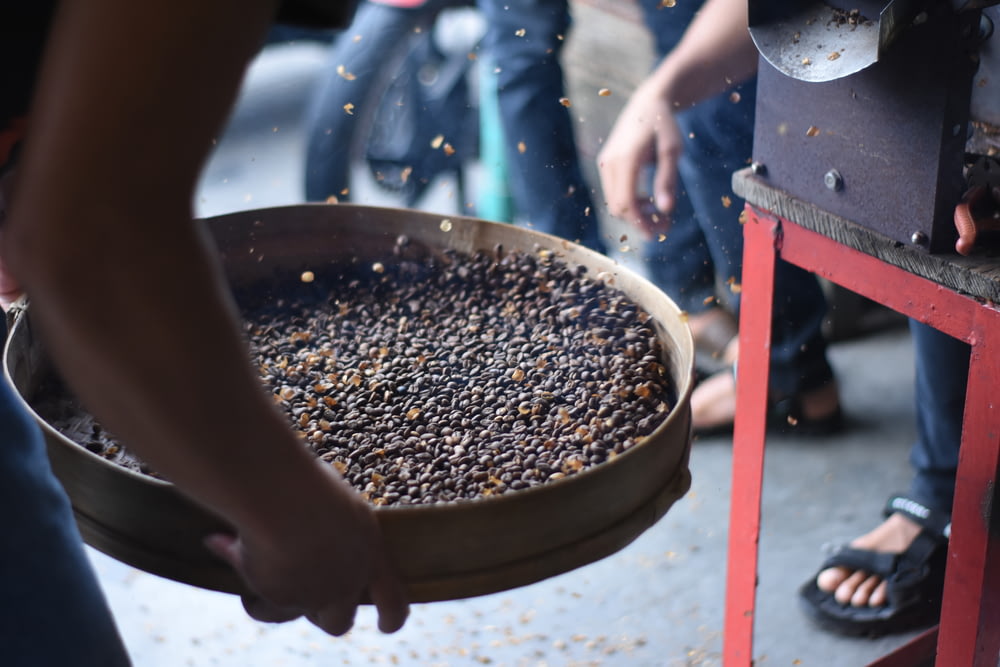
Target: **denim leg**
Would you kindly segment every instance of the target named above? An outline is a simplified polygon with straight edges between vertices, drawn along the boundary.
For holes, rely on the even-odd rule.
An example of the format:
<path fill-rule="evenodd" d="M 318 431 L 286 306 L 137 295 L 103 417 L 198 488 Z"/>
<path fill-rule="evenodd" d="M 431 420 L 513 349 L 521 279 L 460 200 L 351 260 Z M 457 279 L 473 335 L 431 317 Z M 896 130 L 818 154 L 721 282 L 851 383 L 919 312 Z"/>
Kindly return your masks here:
<path fill-rule="evenodd" d="M 645 241 L 641 247 L 642 259 L 650 280 L 673 299 L 677 306 L 691 315 L 707 310 L 716 293 L 714 269 L 705 237 L 695 217 L 694 210 L 683 184 L 679 183 L 670 227 L 662 240 L 656 239 Z"/>
<path fill-rule="evenodd" d="M 814 275 L 788 263 L 779 260 L 775 273 L 774 309 L 772 322 L 771 375 L 770 389 L 773 397 L 782 397 L 811 391 L 825 385 L 835 377 L 827 357 L 827 343 L 822 333 L 822 326 L 827 308 L 825 297 Z"/>
<path fill-rule="evenodd" d="M 967 381 L 971 351 L 969 345 L 927 325 L 911 320 L 910 325 L 915 357 L 915 395 L 917 426 L 917 439 L 911 450 L 910 462 L 916 472 L 909 491 L 915 500 L 942 511 L 951 512 L 961 439 Z"/>
<path fill-rule="evenodd" d="M 681 39 L 688 26 L 703 3 L 702 0 L 683 0 L 672 7 L 666 7 L 661 0 L 639 0 L 645 26 L 650 30 L 655 43 L 656 52 L 661 58 L 671 51 Z"/>
<path fill-rule="evenodd" d="M 370 2 L 361 2 L 350 28 L 339 35 L 330 50 L 326 65 L 305 113 L 304 124 L 306 136 L 305 197 L 306 201 L 323 201 L 332 195 L 346 201 L 349 197 L 350 155 L 352 136 L 364 118 L 369 117 L 375 110 L 361 108 L 365 103 L 378 72 L 384 63 L 384 55 L 413 28 L 419 12 Z M 345 103 L 353 103 L 357 108 L 350 114 L 344 108 Z M 357 34 L 362 39 L 354 41 Z"/>
<path fill-rule="evenodd" d="M 601 252 L 606 252 L 606 245 L 601 238 L 589 188 L 582 175 L 569 111 L 559 100 L 566 96 L 560 58 L 564 37 L 571 23 L 567 0 L 478 0 L 488 25 L 483 43 L 497 69 L 498 102 L 503 131 L 510 189 L 516 211 L 534 229 L 576 241 Z"/>
<path fill-rule="evenodd" d="M 742 284 L 743 228 L 738 219 L 745 203 L 732 192 L 732 174 L 747 164 L 752 151 L 754 110 L 756 99 L 756 80 L 751 80 L 704 102 L 677 119 L 686 137 L 685 151 L 690 161 L 679 165 L 710 259 L 719 300 L 739 316 L 741 302 L 739 290 L 733 287 Z M 775 399 L 816 389 L 832 379 L 833 373 L 826 356 L 826 342 L 821 332 L 826 310 L 826 301 L 816 276 L 779 259 L 776 266 L 772 328 L 770 392 Z"/>
<path fill-rule="evenodd" d="M 71 665 L 75 667 L 116 667 L 130 664 L 110 611 L 85 552 L 65 493 L 51 472 L 39 429 L 19 407 L 8 383 L 0 383 L 0 504 L 7 509 L 3 547 L 0 551 L 0 593 L 3 603 L 0 613 L 0 644 L 3 664 L 13 667 L 35 667 L 41 665 Z"/>
<path fill-rule="evenodd" d="M 714 286 L 721 291 L 716 295 L 734 311 L 738 311 L 738 294 L 726 287 L 741 282 L 743 239 L 739 216 L 742 204 L 732 193 L 732 173 L 746 163 L 752 150 L 753 95 L 747 95 L 738 105 L 731 102 L 728 92 L 712 98 L 677 116 L 678 125 L 685 137 L 684 157 L 678 164 L 678 171 L 694 210 L 693 222 L 700 230 L 707 254 L 704 260 L 711 266 Z"/>

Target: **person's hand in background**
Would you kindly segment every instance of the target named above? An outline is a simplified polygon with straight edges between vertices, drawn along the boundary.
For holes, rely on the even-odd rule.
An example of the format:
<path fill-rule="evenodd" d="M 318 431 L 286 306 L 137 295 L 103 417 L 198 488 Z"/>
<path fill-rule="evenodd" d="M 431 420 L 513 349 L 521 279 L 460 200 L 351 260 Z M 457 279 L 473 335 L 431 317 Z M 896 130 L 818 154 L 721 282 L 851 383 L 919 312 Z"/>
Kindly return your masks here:
<path fill-rule="evenodd" d="M 683 150 L 683 142 L 671 108 L 663 97 L 656 80 L 648 79 L 636 91 L 618 117 L 608 138 L 598 156 L 598 165 L 601 183 L 610 214 L 638 226 L 649 238 L 666 231 L 669 227 L 670 213 L 674 205 L 677 180 L 677 162 Z M 640 181 L 648 166 L 653 166 L 652 193 L 644 194 L 647 184 Z"/>

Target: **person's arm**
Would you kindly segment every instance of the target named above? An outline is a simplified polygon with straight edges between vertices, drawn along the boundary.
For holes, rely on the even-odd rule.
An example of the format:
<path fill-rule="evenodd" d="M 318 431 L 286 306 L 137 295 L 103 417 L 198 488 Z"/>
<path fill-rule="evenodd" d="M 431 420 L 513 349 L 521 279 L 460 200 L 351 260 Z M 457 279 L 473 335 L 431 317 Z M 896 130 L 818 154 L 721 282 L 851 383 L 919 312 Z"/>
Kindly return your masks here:
<path fill-rule="evenodd" d="M 637 224 L 649 234 L 664 230 L 674 204 L 676 181 L 676 163 L 682 151 L 682 139 L 673 116 L 674 111 L 688 108 L 750 77 L 756 70 L 758 57 L 747 28 L 747 0 L 707 0 L 687 29 L 683 38 L 633 94 L 618 117 L 608 138 L 598 156 L 598 164 L 602 187 L 610 214 Z M 638 191 L 641 168 L 649 164 L 656 164 L 652 195 L 655 208 L 664 215 L 655 216 L 648 209 L 649 200 L 640 197 Z"/>
<path fill-rule="evenodd" d="M 337 475 L 314 460 L 280 415 L 251 366 L 234 307 L 210 242 L 192 218 L 191 204 L 199 170 L 234 100 L 245 66 L 258 49 L 276 8 L 272 0 L 63 0 L 53 26 L 4 231 L 3 260 L 32 299 L 32 316 L 60 371 L 88 408 L 131 448 L 196 501 L 231 523 L 239 537 L 215 536 L 209 546 L 236 566 L 260 598 L 245 601 L 250 614 L 263 620 L 284 620 L 304 614 L 329 633 L 340 634 L 350 629 L 357 605 L 367 591 L 379 609 L 381 629 L 392 632 L 404 623 L 408 605 L 384 553 L 372 509 Z"/>

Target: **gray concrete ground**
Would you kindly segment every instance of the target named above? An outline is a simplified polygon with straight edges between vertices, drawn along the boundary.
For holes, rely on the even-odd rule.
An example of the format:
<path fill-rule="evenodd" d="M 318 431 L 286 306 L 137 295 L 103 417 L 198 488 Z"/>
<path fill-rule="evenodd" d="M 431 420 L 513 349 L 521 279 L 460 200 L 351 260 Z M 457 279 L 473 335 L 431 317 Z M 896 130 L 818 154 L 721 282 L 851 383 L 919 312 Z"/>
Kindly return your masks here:
<path fill-rule="evenodd" d="M 725 436 L 695 441 L 692 455 L 693 488 L 662 520 L 625 549 L 601 561 L 537 584 L 481 598 L 414 606 L 408 626 L 393 636 L 380 635 L 371 609 L 362 609 L 355 628 L 344 638 L 327 637 L 304 621 L 272 626 L 249 620 L 235 597 L 186 586 L 136 570 L 95 551 L 89 550 L 134 660 L 139 667 L 209 666 L 258 667 L 333 665 L 536 665 L 667 666 L 720 665 L 732 444 Z M 906 331 L 898 329 L 834 345 L 831 351 L 850 424 L 845 433 L 825 439 L 772 438 L 768 443 L 755 655 L 757 665 L 855 666 L 865 664 L 907 639 L 851 640 L 830 636 L 811 627 L 796 608 L 795 589 L 816 570 L 826 545 L 847 540 L 877 524 L 882 503 L 892 491 L 905 489 L 910 473 L 905 458 L 914 433 L 912 395 L 912 352 Z M 204 175 L 197 205 L 203 215 L 300 201 L 301 139 L 296 133 L 296 105 L 321 61 L 322 51 L 313 45 L 273 50 L 255 65 L 237 116 Z M 452 186 L 443 182 L 424 207 L 451 212 L 456 205 Z M 357 185 L 361 201 L 380 202 L 377 191 Z"/>

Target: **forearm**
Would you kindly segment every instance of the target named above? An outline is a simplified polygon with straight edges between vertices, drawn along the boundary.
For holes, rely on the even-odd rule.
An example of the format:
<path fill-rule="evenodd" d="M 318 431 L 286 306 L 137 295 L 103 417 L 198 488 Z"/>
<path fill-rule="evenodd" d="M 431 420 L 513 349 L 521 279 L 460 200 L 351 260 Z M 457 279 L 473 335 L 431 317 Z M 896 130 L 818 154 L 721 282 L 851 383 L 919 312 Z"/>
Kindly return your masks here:
<path fill-rule="evenodd" d="M 104 13 L 90 0 L 87 13 L 67 2 L 54 28 L 58 50 L 48 54 L 5 235 L 4 257 L 31 297 L 34 317 L 58 367 L 89 408 L 128 445 L 195 498 L 245 528 L 267 521 L 268 504 L 251 504 L 264 484 L 282 484 L 282 477 L 317 474 L 306 453 L 277 414 L 250 367 L 231 303 L 212 251 L 191 220 L 190 203 L 197 171 L 235 96 L 245 64 L 253 54 L 273 11 L 269 2 L 190 3 L 189 16 L 178 19 L 178 3 L 103 3 Z M 115 27 L 148 24 L 150 34 L 135 34 Z M 123 18 L 123 12 L 143 12 L 142 22 Z"/>
<path fill-rule="evenodd" d="M 651 76 L 648 83 L 658 89 L 660 95 L 676 109 L 683 109 L 694 105 L 752 76 L 757 70 L 758 54 L 748 32 L 747 0 L 707 0 L 690 24 L 681 41 L 663 60 Z"/>

